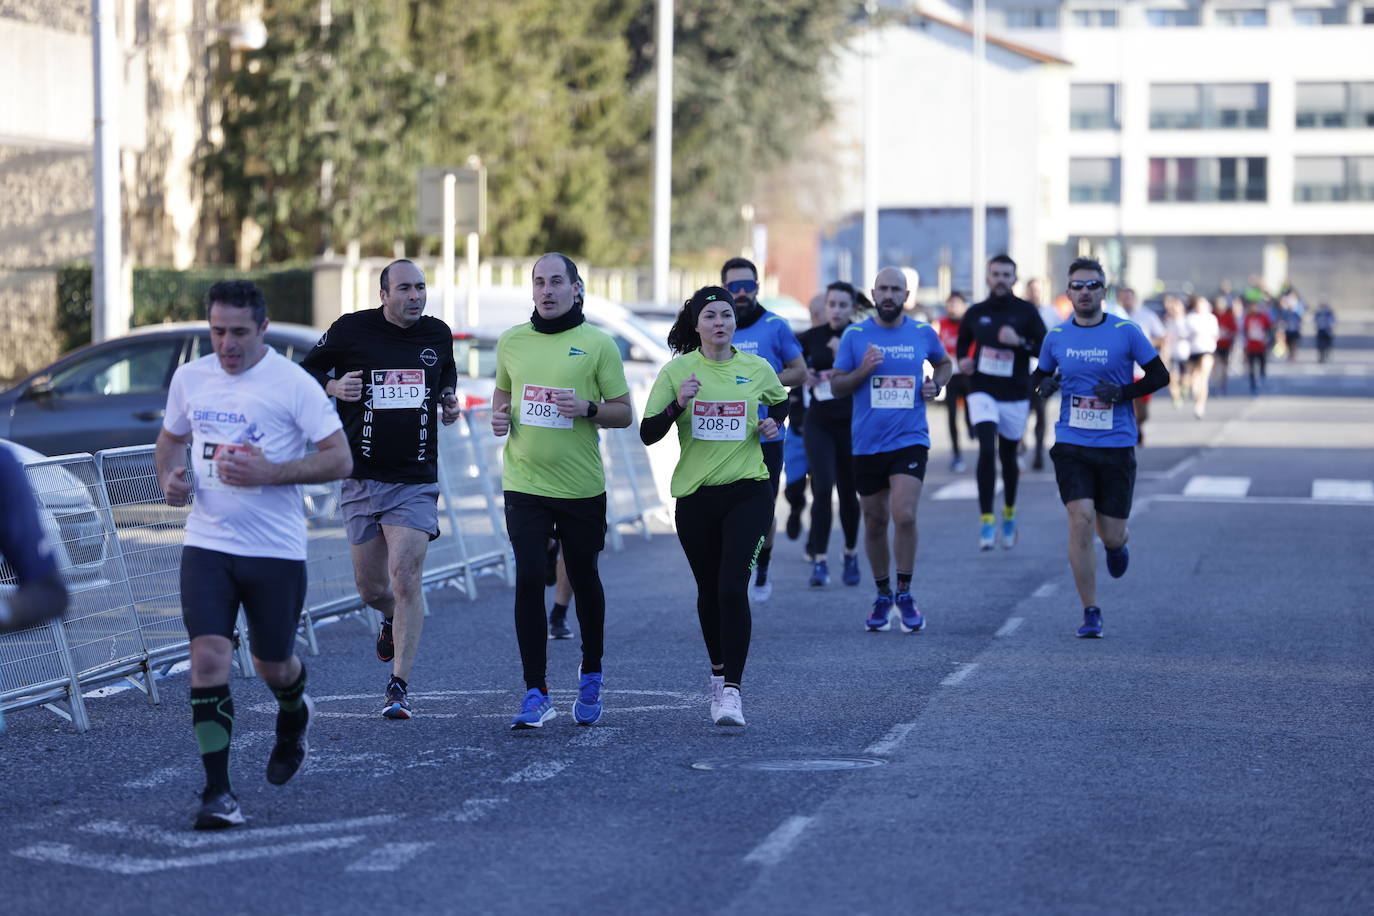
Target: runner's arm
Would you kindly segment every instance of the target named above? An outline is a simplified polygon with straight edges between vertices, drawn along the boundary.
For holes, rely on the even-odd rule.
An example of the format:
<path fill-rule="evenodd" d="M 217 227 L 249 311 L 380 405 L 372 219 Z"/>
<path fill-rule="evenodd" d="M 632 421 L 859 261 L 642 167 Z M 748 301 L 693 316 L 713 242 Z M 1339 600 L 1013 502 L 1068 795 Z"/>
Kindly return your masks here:
<path fill-rule="evenodd" d="M 933 380 L 937 387 L 941 389 L 946 387 L 954 372 L 954 367 L 952 361 L 947 354 L 941 361 L 931 363 L 933 370 Z"/>
<path fill-rule="evenodd" d="M 323 483 L 346 477 L 352 472 L 353 464 L 351 451 L 344 431 L 340 429 L 316 443 L 316 451 L 296 460 L 275 465 L 276 472 L 274 484 L 294 484 Z"/>
<path fill-rule="evenodd" d="M 595 417 L 584 417 L 594 424 L 609 428 L 625 428 L 631 425 L 633 414 L 633 410 L 629 393 L 597 403 L 597 411 Z"/>
<path fill-rule="evenodd" d="M 784 387 L 792 387 L 801 384 L 806 381 L 806 364 L 804 356 L 798 355 L 785 364 L 784 368 L 778 374 L 779 380 Z"/>
<path fill-rule="evenodd" d="M 0 601 L 0 634 L 38 625 L 63 613 L 68 603 L 67 590 L 53 559 L 24 470 L 17 460 L 5 453 L 0 465 L 0 501 L 5 507 L 5 513 L 0 519 L 0 556 L 4 556 L 15 573 L 18 587 L 8 602 Z"/>
<path fill-rule="evenodd" d="M 331 374 L 337 371 L 337 356 L 333 345 L 342 333 L 337 327 L 337 321 L 317 342 L 299 365 L 314 378 L 326 391 L 330 396 L 334 396 L 329 384 L 334 380 Z"/>
<path fill-rule="evenodd" d="M 1166 386 L 1169 381 L 1169 373 L 1161 358 L 1157 356 L 1142 367 L 1145 373 L 1142 379 L 1122 386 L 1107 381 L 1099 382 L 1094 388 L 1094 395 L 1112 403 L 1123 403 L 1154 392 Z"/>

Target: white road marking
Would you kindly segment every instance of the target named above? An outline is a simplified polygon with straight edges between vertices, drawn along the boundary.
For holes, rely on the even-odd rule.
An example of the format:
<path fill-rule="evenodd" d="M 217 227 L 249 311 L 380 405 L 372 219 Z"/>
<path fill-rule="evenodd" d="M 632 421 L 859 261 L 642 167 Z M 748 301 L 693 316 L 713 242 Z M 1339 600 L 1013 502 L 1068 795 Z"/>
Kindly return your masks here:
<path fill-rule="evenodd" d="M 399 815 L 383 814 L 332 822 L 300 824 L 258 829 L 252 828 L 210 832 L 174 832 L 153 826 L 127 823 L 118 821 L 97 820 L 77 827 L 80 832 L 104 836 L 113 836 L 185 849 L 230 845 L 238 842 L 285 838 L 333 831 L 344 832 L 393 822 L 399 819 Z"/>
<path fill-rule="evenodd" d="M 570 745 L 581 747 L 600 747 L 616 741 L 623 729 L 615 727 L 593 727 L 580 729 L 578 734 L 569 740 Z"/>
<path fill-rule="evenodd" d="M 14 855 L 32 861 L 87 868 L 123 875 L 139 875 L 175 869 L 221 865 L 226 863 L 272 857 L 284 857 L 296 854 L 355 846 L 365 839 L 361 836 L 345 836 L 246 848 L 226 849 L 194 854 L 189 856 L 148 858 L 87 852 L 64 843 L 40 843 L 12 851 Z"/>
<path fill-rule="evenodd" d="M 157 788 L 170 782 L 179 781 L 192 782 L 200 777 L 193 774 L 201 772 L 199 763 L 188 762 L 181 764 L 160 768 L 144 776 L 121 783 L 122 788 L 150 789 Z M 266 731 L 235 733 L 233 740 L 234 750 L 241 751 L 262 744 L 270 737 L 275 739 L 275 733 Z M 270 704 L 272 713 L 278 708 L 274 701 Z M 312 756 L 311 769 L 315 767 L 315 760 Z"/>
<path fill-rule="evenodd" d="M 977 499 L 978 495 L 977 483 L 976 479 L 962 479 L 945 485 L 935 492 L 931 498 L 935 500 L 946 500 Z M 995 492 L 1002 492 L 1002 483 L 998 481 L 995 488 Z"/>
<path fill-rule="evenodd" d="M 994 637 L 1008 637 L 1015 633 L 1024 622 L 1024 618 L 1018 617 L 1011 617 L 995 632 Z"/>
<path fill-rule="evenodd" d="M 1031 597 L 1036 598 L 1047 598 L 1053 595 L 1057 589 L 1057 584 L 1053 582 L 1046 582 L 1038 587 L 1032 594 Z"/>
<path fill-rule="evenodd" d="M 631 690 L 615 689 L 613 697 L 666 697 L 670 702 L 625 706 L 615 705 L 610 708 L 616 713 L 672 711 L 695 708 L 700 701 L 699 694 L 664 690 Z M 332 710 L 324 707 L 331 702 L 349 703 L 361 700 L 378 701 L 378 695 L 362 694 L 322 696 L 313 698 L 316 705 L 315 716 L 321 718 L 369 719 L 380 717 L 380 703 L 376 710 Z M 510 691 L 497 689 L 480 689 L 476 690 L 446 690 L 414 692 L 409 695 L 412 702 L 418 704 L 436 700 L 475 700 L 492 696 L 515 697 Z M 417 710 L 418 714 L 428 719 L 482 718 L 509 719 L 511 712 L 486 712 L 472 711 L 456 712 L 436 711 L 423 708 Z M 576 689 L 555 689 L 550 691 L 551 699 L 568 707 L 578 694 Z M 274 700 L 249 706 L 251 712 L 274 715 L 278 707 Z"/>
<path fill-rule="evenodd" d="M 880 756 L 885 755 L 895 750 L 905 739 L 918 723 L 914 722 L 900 723 L 892 727 L 883 738 L 867 747 L 863 753 Z"/>
<path fill-rule="evenodd" d="M 418 842 L 416 843 L 386 843 L 373 852 L 347 866 L 346 871 L 353 872 L 392 872 L 398 870 L 416 856 L 434 844 L 430 842 Z"/>
<path fill-rule="evenodd" d="M 570 761 L 549 760 L 534 763 L 514 773 L 502 781 L 507 784 L 514 784 L 545 781 L 553 778 L 569 766 Z"/>
<path fill-rule="evenodd" d="M 806 816 L 794 816 L 787 819 L 754 849 L 744 857 L 744 862 L 768 866 L 776 865 L 787 855 L 806 829 L 816 818 Z"/>
<path fill-rule="evenodd" d="M 974 672 L 979 666 L 977 663 L 958 663 L 958 668 L 953 672 L 940 681 L 940 686 L 954 686 L 962 682 Z"/>
<path fill-rule="evenodd" d="M 1206 503 L 1257 506 L 1257 507 L 1272 506 L 1351 507 L 1367 509 L 1374 507 L 1374 502 L 1366 500 L 1347 500 L 1327 499 L 1319 500 L 1306 497 L 1258 497 L 1254 496 L 1239 498 L 1224 497 L 1202 498 L 1176 494 L 1158 494 L 1148 498 L 1153 501 L 1176 503 Z M 1133 515 L 1138 514 L 1133 506 Z"/>
<path fill-rule="evenodd" d="M 1228 498 L 1239 498 L 1247 495 L 1251 482 L 1249 477 L 1197 475 L 1190 478 L 1183 491 L 1183 496 L 1209 498 L 1223 497 Z"/>
<path fill-rule="evenodd" d="M 1319 479 L 1313 479 L 1311 495 L 1313 500 L 1345 500 L 1374 501 L 1374 481 L 1365 480 Z"/>
<path fill-rule="evenodd" d="M 438 814 L 434 816 L 433 820 L 442 822 L 455 823 L 470 823 L 478 821 L 493 811 L 500 805 L 507 803 L 509 799 L 505 797 L 475 798 L 465 800 L 460 808 Z"/>

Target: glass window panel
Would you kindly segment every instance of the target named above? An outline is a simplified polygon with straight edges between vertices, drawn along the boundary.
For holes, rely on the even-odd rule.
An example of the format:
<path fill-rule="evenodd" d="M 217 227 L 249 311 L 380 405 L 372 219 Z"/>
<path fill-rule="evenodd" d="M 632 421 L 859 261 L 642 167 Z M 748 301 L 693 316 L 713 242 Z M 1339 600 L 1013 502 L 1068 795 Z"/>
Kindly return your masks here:
<path fill-rule="evenodd" d="M 1360 127 L 1374 127 L 1374 82 L 1350 83 L 1351 101 L 1351 107 L 1353 111 L 1353 126 Z"/>
<path fill-rule="evenodd" d="M 53 389 L 61 395 L 118 395 L 139 392 L 153 392 L 163 390 L 172 361 L 182 347 L 182 339 L 174 339 L 151 342 L 141 342 L 97 353 L 62 370 L 52 378 Z"/>
<path fill-rule="evenodd" d="M 1116 113 L 1116 86 L 1112 84 L 1073 84 L 1070 90 L 1070 117 L 1071 127 L 1075 129 L 1116 129 L 1119 125 Z"/>
<path fill-rule="evenodd" d="M 1151 128 L 1168 129 L 1193 128 L 1201 126 L 1201 86 L 1194 84 L 1152 84 L 1150 91 L 1150 124 Z"/>
<path fill-rule="evenodd" d="M 1218 9 L 1215 14 L 1217 24 L 1224 26 L 1237 27 L 1261 27 L 1267 24 L 1267 14 L 1265 9 Z"/>
<path fill-rule="evenodd" d="M 1199 15 L 1196 9 L 1148 9 L 1146 13 L 1147 24 L 1153 27 L 1195 27 L 1199 25 Z"/>

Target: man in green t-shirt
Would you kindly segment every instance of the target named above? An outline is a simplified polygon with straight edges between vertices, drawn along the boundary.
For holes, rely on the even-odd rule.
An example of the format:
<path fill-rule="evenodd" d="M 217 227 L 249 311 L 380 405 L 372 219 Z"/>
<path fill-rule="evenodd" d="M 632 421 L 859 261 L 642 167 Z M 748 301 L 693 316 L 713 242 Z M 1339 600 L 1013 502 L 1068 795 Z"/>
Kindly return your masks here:
<path fill-rule="evenodd" d="M 507 438 L 504 454 L 503 484 L 506 520 L 516 563 L 515 621 L 527 690 L 520 713 L 512 719 L 512 728 L 537 728 L 556 714 L 548 697 L 546 677 L 546 625 L 544 598 L 548 540 L 560 539 L 583 639 L 579 694 L 573 710 L 575 721 L 588 726 L 600 719 L 605 598 L 597 567 L 606 532 L 606 497 L 597 426 L 628 427 L 633 415 L 620 352 L 611 337 L 587 323 L 583 314 L 584 287 L 574 261 L 564 255 L 550 252 L 537 261 L 532 272 L 534 309 L 530 321 L 506 330 L 498 340 L 496 382 L 492 403 L 492 433 Z"/>

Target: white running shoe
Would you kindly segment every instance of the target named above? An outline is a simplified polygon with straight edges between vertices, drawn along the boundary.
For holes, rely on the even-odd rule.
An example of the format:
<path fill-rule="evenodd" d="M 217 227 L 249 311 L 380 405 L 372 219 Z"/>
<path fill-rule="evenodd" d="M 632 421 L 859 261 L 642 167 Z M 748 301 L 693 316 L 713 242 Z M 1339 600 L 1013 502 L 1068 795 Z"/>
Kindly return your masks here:
<path fill-rule="evenodd" d="M 773 588 L 771 581 L 766 572 L 762 576 L 756 575 L 754 580 L 749 589 L 749 599 L 751 603 L 762 603 L 766 602 L 770 599 Z"/>
<path fill-rule="evenodd" d="M 710 710 L 711 720 L 714 722 L 719 718 L 721 709 L 725 680 L 723 676 L 718 676 L 712 675 L 710 678 L 709 690 L 710 694 Z"/>
<path fill-rule="evenodd" d="M 738 688 L 730 687 L 724 687 L 722 693 L 722 697 L 719 711 L 714 723 L 719 726 L 742 726 L 746 725 L 742 710 L 742 700 Z"/>

